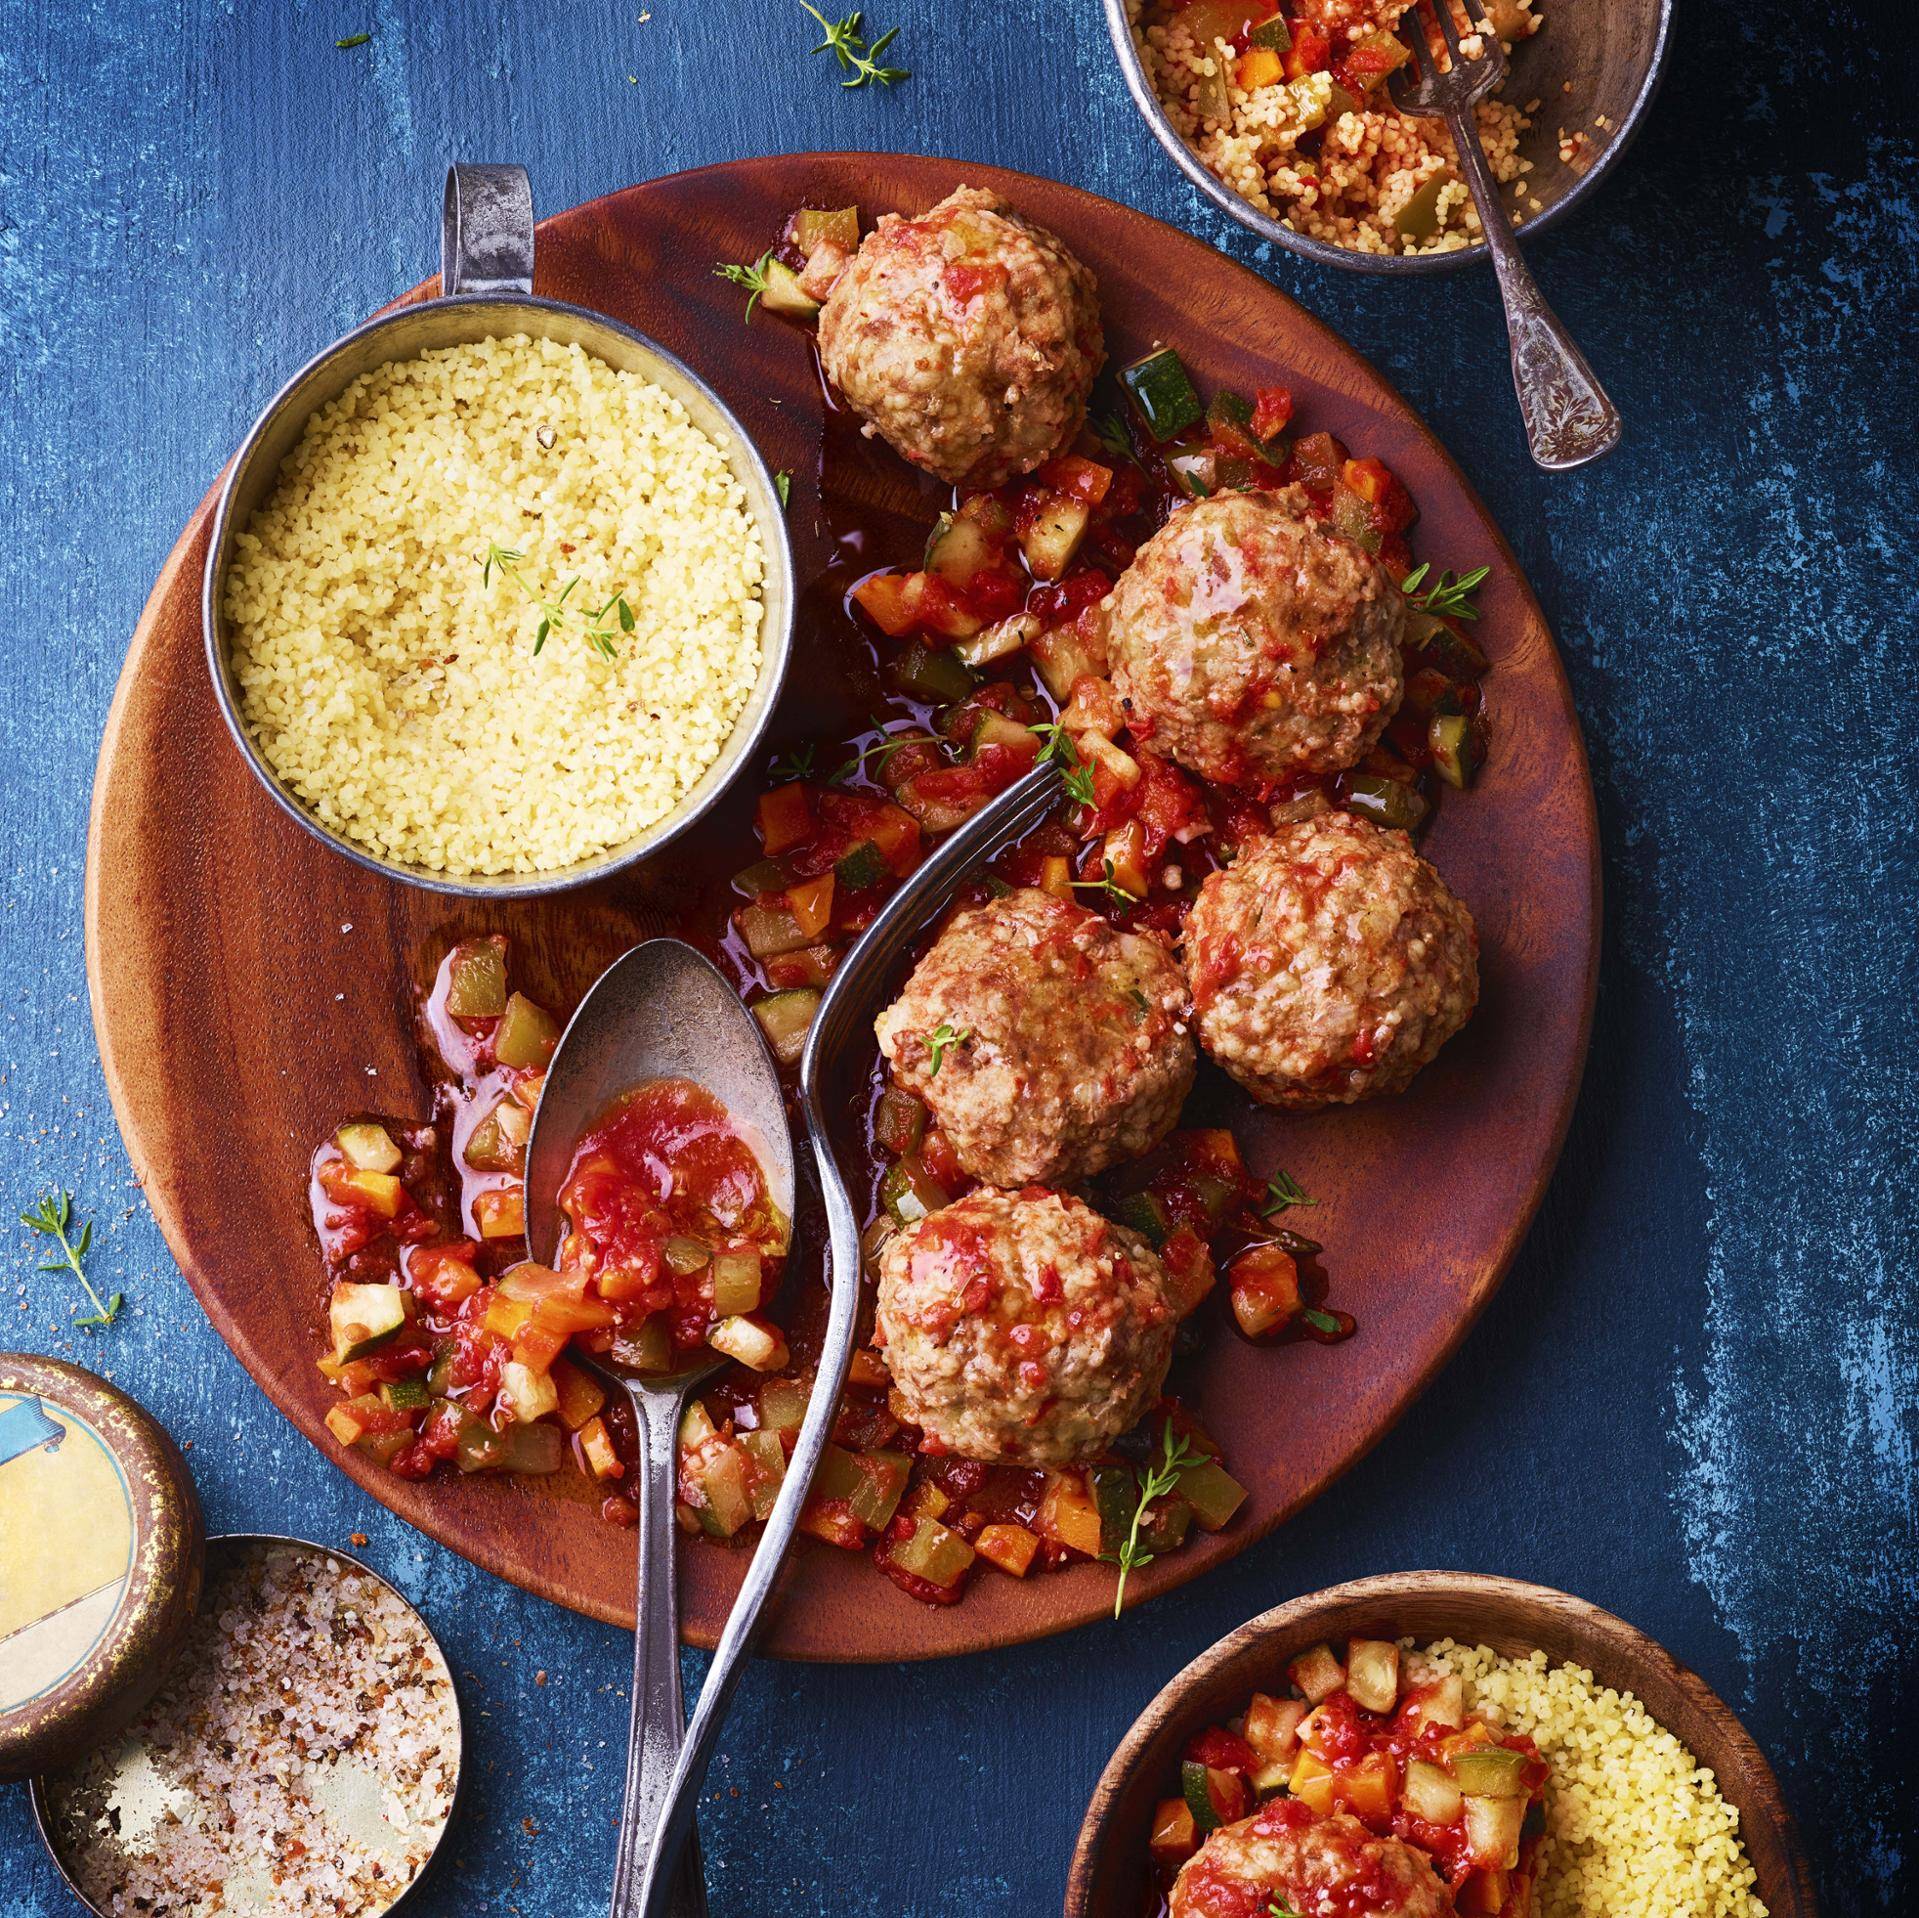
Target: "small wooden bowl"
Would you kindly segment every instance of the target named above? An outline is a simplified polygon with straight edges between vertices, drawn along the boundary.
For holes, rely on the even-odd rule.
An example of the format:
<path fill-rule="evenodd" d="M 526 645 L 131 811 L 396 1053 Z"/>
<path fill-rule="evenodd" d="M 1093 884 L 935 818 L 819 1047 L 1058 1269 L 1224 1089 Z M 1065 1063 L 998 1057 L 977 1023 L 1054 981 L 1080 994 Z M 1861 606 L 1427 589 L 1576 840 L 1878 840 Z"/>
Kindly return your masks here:
<path fill-rule="evenodd" d="M 1075 1849 L 1065 1901 L 1065 1918 L 1139 1918 L 1150 1873 L 1145 1844 L 1155 1803 L 1172 1792 L 1178 1753 L 1193 1733 L 1239 1713 L 1253 1690 L 1284 1691 L 1286 1662 L 1316 1642 L 1359 1636 L 1484 1644 L 1509 1657 L 1543 1650 L 1555 1666 L 1569 1660 L 1612 1688 L 1633 1693 L 1657 1722 L 1684 1743 L 1740 1812 L 1740 1834 L 1770 1918 L 1815 1918 L 1816 1906 L 1807 1859 L 1771 1768 L 1733 1712 L 1699 1677 L 1622 1619 L 1565 1592 L 1519 1580 L 1426 1570 L 1367 1578 L 1306 1595 L 1256 1617 L 1197 1658 L 1165 1686 L 1132 1727 L 1098 1781 Z"/>

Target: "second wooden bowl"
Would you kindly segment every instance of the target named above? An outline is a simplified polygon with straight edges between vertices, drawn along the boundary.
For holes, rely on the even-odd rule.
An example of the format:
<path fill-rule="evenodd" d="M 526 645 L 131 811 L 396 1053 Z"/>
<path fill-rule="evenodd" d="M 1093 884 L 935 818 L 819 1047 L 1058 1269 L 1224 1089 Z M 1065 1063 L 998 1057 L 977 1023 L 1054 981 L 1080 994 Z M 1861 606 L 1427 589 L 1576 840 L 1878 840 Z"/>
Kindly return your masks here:
<path fill-rule="evenodd" d="M 1316 1642 L 1359 1636 L 1484 1644 L 1509 1657 L 1543 1649 L 1554 1666 L 1570 1660 L 1607 1686 L 1633 1693 L 1657 1722 L 1684 1743 L 1739 1812 L 1740 1832 L 1770 1918 L 1815 1918 L 1816 1904 L 1805 1854 L 1771 1768 L 1734 1713 L 1700 1678 L 1626 1621 L 1567 1593 L 1532 1583 L 1474 1574 L 1422 1571 L 1371 1577 L 1308 1594 L 1258 1616 L 1201 1655 L 1166 1685 L 1138 1719 L 1099 1779 L 1076 1846 L 1065 1901 L 1065 1918 L 1136 1918 L 1151 1906 L 1146 1840 L 1156 1802 L 1172 1792 L 1181 1748 L 1195 1732 L 1239 1713 L 1253 1690 L 1286 1691 L 1286 1662 Z"/>

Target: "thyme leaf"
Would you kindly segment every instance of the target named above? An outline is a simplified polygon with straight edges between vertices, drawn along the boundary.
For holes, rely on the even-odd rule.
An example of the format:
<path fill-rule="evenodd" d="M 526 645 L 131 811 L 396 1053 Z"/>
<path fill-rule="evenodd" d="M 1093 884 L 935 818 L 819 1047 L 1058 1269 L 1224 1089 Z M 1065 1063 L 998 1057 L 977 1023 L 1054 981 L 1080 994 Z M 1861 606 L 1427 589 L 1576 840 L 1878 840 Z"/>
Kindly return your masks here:
<path fill-rule="evenodd" d="M 774 473 L 773 484 L 783 510 L 790 506 L 790 499 L 792 476 L 789 471 L 783 470 Z"/>
<path fill-rule="evenodd" d="M 1314 1329 L 1326 1335 L 1338 1335 L 1343 1329 L 1339 1320 L 1332 1314 L 1318 1307 L 1307 1306 L 1302 1308 L 1301 1317 Z"/>
<path fill-rule="evenodd" d="M 122 1293 L 116 1292 L 104 1303 L 83 1268 L 91 1246 L 92 1222 L 83 1223 L 76 1241 L 68 1235 L 72 1219 L 72 1194 L 64 1190 L 44 1196 L 36 1208 L 20 1214 L 20 1222 L 33 1232 L 56 1240 L 63 1257 L 39 1266 L 40 1271 L 51 1273 L 69 1272 L 78 1281 L 94 1311 L 89 1315 L 77 1318 L 74 1323 L 85 1329 L 103 1328 L 114 1322 L 124 1302 Z"/>
<path fill-rule="evenodd" d="M 942 1021 L 927 1038 L 931 1059 L 929 1078 L 937 1076 L 948 1051 L 967 1042 L 972 1036 L 971 1027 L 954 1028 L 949 1022 Z"/>
<path fill-rule="evenodd" d="M 566 603 L 580 583 L 580 574 L 570 578 L 555 598 L 549 600 L 528 581 L 520 569 L 526 555 L 491 541 L 483 560 L 483 590 L 489 587 L 492 571 L 497 570 L 539 610 L 533 653 L 539 655 L 552 632 L 563 629 L 572 615 L 566 611 Z M 636 629 L 635 616 L 622 588 L 602 607 L 585 618 L 581 635 L 608 662 L 618 658 L 613 631 L 631 635 Z"/>

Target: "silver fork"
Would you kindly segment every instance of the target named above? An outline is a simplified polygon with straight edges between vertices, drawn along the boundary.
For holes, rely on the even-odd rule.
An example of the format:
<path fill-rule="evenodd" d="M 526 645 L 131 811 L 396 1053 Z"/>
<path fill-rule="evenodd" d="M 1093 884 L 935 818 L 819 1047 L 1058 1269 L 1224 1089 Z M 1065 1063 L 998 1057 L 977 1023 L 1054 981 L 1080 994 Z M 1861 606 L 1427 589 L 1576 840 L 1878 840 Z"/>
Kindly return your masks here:
<path fill-rule="evenodd" d="M 1447 69 L 1438 68 L 1419 9 L 1405 22 L 1419 76 L 1402 67 L 1389 82 L 1394 103 L 1408 116 L 1444 118 L 1476 205 L 1498 279 L 1508 327 L 1513 377 L 1532 456 L 1541 468 L 1566 471 L 1599 458 L 1616 446 L 1623 428 L 1619 414 L 1541 292 L 1523 258 L 1478 137 L 1474 106 L 1500 86 L 1507 72 L 1506 56 L 1496 34 L 1483 33 L 1484 51 L 1467 60 L 1448 0 L 1429 0 L 1450 55 Z"/>

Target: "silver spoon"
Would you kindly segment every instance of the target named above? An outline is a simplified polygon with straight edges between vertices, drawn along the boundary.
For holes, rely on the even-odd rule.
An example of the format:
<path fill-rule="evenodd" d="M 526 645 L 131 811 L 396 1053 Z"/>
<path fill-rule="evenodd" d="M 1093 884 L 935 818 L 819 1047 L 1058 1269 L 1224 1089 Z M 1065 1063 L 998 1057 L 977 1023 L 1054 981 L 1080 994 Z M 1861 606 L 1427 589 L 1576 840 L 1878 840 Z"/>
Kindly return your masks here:
<path fill-rule="evenodd" d="M 1431 0 L 1449 55 L 1449 67 L 1439 70 L 1419 11 L 1408 15 L 1408 38 L 1418 71 L 1416 78 L 1403 66 L 1388 82 L 1393 101 L 1407 116 L 1445 118 L 1475 204 L 1497 276 L 1508 327 L 1513 378 L 1533 459 L 1544 470 L 1567 470 L 1597 459 L 1617 445 L 1623 428 L 1620 416 L 1561 322 L 1546 301 L 1522 255 L 1479 139 L 1473 107 L 1501 84 L 1508 68 L 1499 38 L 1484 34 L 1481 53 L 1465 59 L 1449 0 Z"/>
<path fill-rule="evenodd" d="M 673 939 L 655 939 L 633 949 L 607 969 L 574 1012 L 550 1065 L 529 1142 L 526 1183 L 528 1256 L 552 1262 L 563 1230 L 558 1194 L 578 1138 L 623 1094 L 649 1081 L 675 1077 L 695 1082 L 719 1100 L 759 1158 L 770 1199 L 790 1221 L 794 1211 L 794 1162 L 781 1085 L 758 1026 L 724 977 L 697 951 Z M 626 1393 L 640 1442 L 635 1655 L 627 1771 L 612 1892 L 612 1918 L 628 1918 L 640 1909 L 640 1867 L 666 1805 L 683 1736 L 676 1571 L 677 1432 L 686 1394 L 726 1363 L 716 1352 L 671 1375 L 640 1373 L 609 1361 L 585 1359 L 609 1387 Z M 673 1905 L 677 1918 L 701 1918 L 706 1908 L 697 1846 L 690 1846 Z"/>
<path fill-rule="evenodd" d="M 862 1273 L 859 1221 L 831 1147 L 827 1116 L 835 1098 L 843 1111 L 854 1092 L 833 1073 L 849 1039 L 869 1035 L 872 1008 L 911 941 L 982 862 L 1035 826 L 1051 809 L 1060 791 L 1059 768 L 1045 763 L 998 797 L 942 843 L 906 881 L 840 963 L 817 1009 L 801 1062 L 802 1105 L 827 1214 L 831 1252 L 830 1308 L 809 1403 L 781 1490 L 718 1643 L 693 1713 L 651 1845 L 637 1918 L 668 1918 L 672 1869 L 691 1830 L 695 1801 L 762 1609 L 788 1546 L 835 1419 L 856 1332 Z"/>

